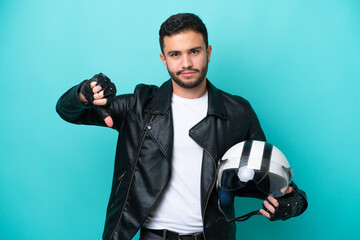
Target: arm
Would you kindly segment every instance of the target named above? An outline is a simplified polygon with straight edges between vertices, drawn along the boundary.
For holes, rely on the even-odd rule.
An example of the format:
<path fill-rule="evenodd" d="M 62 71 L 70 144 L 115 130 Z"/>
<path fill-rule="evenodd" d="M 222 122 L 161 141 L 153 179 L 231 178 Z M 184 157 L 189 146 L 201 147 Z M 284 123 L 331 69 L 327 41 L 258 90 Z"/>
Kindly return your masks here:
<path fill-rule="evenodd" d="M 262 129 L 258 118 L 250 104 L 249 106 L 249 126 L 247 139 L 254 140 L 266 141 L 266 138 L 264 133 Z"/>
<path fill-rule="evenodd" d="M 56 106 L 56 110 L 62 119 L 71 123 L 80 124 L 96 125 L 112 127 L 118 129 L 120 123 L 126 113 L 128 100 L 130 95 L 122 95 L 114 97 L 115 91 L 110 92 L 107 90 L 110 82 L 113 89 L 115 90 L 115 87 L 106 76 L 102 74 L 97 74 L 92 79 L 83 81 L 82 83 L 73 87 L 60 97 Z M 101 82 L 101 78 L 107 78 L 109 83 L 105 84 Z"/>
<path fill-rule="evenodd" d="M 278 220 L 280 219 L 285 220 L 291 217 L 297 216 L 303 213 L 306 209 L 308 205 L 306 193 L 298 188 L 296 184 L 292 182 L 289 188 L 284 196 L 278 199 L 273 198 L 275 197 L 270 196 L 263 202 L 264 208 L 260 210 L 260 213 L 267 217 L 271 220 Z M 250 105 L 250 121 L 248 135 L 248 139 L 252 139 L 257 140 L 266 141 L 266 139 L 263 130 L 262 130 L 258 119 L 254 111 Z"/>

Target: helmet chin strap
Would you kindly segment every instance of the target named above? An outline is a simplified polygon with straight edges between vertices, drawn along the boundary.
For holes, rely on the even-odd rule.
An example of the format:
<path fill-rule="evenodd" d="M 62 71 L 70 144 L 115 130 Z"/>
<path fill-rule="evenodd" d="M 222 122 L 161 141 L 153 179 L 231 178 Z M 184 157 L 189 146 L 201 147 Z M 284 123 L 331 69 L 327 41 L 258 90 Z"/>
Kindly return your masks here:
<path fill-rule="evenodd" d="M 236 195 L 234 192 L 230 192 L 219 189 L 219 198 L 218 203 L 219 209 L 223 214 L 225 217 L 226 215 L 220 206 L 224 206 L 227 207 L 233 205 L 235 196 L 240 195 L 244 197 L 253 197 L 263 200 L 261 199 L 266 199 L 267 195 L 260 191 L 252 181 L 251 181 L 247 183 L 246 187 L 240 190 L 239 189 Z M 227 219 L 228 222 L 242 222 L 247 220 L 251 217 L 257 215 L 261 215 L 260 210 L 256 210 L 254 211 L 253 211 L 238 217 L 232 218 L 229 220 Z M 263 209 L 267 210 L 263 204 Z"/>
<path fill-rule="evenodd" d="M 261 215 L 260 211 L 258 210 L 256 210 L 242 216 L 238 217 L 235 218 L 230 220 L 230 222 L 237 221 L 241 222 L 244 221 L 248 220 L 251 217 L 255 215 Z"/>
<path fill-rule="evenodd" d="M 229 206 L 233 204 L 234 204 L 234 200 L 235 194 L 230 192 L 227 192 L 221 189 L 219 191 L 219 196 L 218 203 L 219 209 L 223 214 L 225 217 L 226 215 L 223 210 L 220 206 Z M 240 222 L 248 220 L 251 217 L 255 215 L 261 215 L 260 211 L 258 210 L 256 210 L 242 216 L 240 216 L 226 221 L 230 222 L 234 222 L 235 221 Z"/>

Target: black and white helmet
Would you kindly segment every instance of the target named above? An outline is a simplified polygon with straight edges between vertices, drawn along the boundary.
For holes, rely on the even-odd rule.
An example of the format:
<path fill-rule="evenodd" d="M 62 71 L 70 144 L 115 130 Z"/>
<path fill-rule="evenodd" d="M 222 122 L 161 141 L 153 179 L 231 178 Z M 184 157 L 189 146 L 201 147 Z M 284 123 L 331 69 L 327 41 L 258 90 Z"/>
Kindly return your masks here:
<path fill-rule="evenodd" d="M 292 171 L 289 163 L 284 155 L 278 148 L 267 142 L 252 140 L 247 140 L 239 143 L 230 148 L 224 155 L 220 161 L 217 182 L 217 187 L 219 195 L 218 204 L 219 209 L 223 214 L 227 221 L 245 221 L 251 216 L 261 214 L 258 210 L 254 211 L 242 216 L 235 218 L 235 214 L 233 202 L 235 196 L 242 197 L 247 197 L 264 199 L 270 195 L 276 198 L 285 195 L 288 189 L 292 179 Z"/>
<path fill-rule="evenodd" d="M 224 155 L 220 161 L 217 183 L 217 187 L 226 191 L 235 191 L 245 187 L 248 182 L 251 181 L 256 185 L 257 189 L 267 195 L 270 195 L 274 197 L 281 197 L 286 193 L 292 178 L 292 171 L 289 163 L 283 153 L 278 148 L 267 142 L 252 140 L 247 140 L 239 143 L 230 148 Z"/>

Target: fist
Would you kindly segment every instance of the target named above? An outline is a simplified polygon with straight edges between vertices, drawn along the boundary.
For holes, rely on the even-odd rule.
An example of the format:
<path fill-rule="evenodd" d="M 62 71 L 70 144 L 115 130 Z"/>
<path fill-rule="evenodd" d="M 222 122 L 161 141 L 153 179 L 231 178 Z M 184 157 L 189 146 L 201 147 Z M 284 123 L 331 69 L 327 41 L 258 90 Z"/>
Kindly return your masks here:
<path fill-rule="evenodd" d="M 290 186 L 283 197 L 276 199 L 274 197 L 270 196 L 263 202 L 263 209 L 259 210 L 261 214 L 272 220 L 272 221 L 281 219 L 284 220 L 288 218 L 292 217 L 291 211 L 293 207 L 296 207 L 297 202 L 293 201 L 293 197 L 290 197 L 292 192 L 293 192 L 293 188 L 294 187 Z"/>
<path fill-rule="evenodd" d="M 80 99 L 82 99 L 86 102 L 88 102 L 91 104 L 101 106 L 108 106 L 113 100 L 116 94 L 116 88 L 114 84 L 110 80 L 107 76 L 102 73 L 100 73 L 93 76 L 90 80 L 86 80 L 81 84 L 80 89 Z"/>
<path fill-rule="evenodd" d="M 113 101 L 116 94 L 116 88 L 114 84 L 110 80 L 107 76 L 102 73 L 94 75 L 94 77 L 89 80 L 83 81 L 80 87 L 79 96 L 80 100 L 93 106 L 95 110 L 101 117 L 105 123 L 109 127 L 113 127 L 113 122 L 112 118 L 108 112 L 108 109 L 104 106 L 108 106 Z"/>

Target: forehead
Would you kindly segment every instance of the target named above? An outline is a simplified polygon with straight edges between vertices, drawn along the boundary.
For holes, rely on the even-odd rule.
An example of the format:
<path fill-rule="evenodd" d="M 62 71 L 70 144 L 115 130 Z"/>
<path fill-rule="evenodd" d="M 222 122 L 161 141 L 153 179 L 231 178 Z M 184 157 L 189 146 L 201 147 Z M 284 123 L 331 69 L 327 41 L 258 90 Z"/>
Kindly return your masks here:
<path fill-rule="evenodd" d="M 174 34 L 170 36 L 165 36 L 164 39 L 164 50 L 165 52 L 172 51 L 179 51 L 186 50 L 201 46 L 205 48 L 205 44 L 201 33 L 191 30 L 186 30 L 188 31 L 184 31 Z"/>

